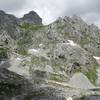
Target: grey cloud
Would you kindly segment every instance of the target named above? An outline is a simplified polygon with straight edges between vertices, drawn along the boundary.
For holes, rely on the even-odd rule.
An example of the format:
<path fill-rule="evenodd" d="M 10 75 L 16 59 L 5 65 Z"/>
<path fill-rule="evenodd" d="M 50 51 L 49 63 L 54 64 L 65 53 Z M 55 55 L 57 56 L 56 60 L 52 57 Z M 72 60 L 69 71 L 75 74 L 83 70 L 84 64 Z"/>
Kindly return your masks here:
<path fill-rule="evenodd" d="M 80 16 L 88 22 L 90 23 L 94 23 L 98 25 L 100 25 L 100 0 L 75 0 L 73 3 L 73 0 L 67 0 L 66 3 L 67 3 L 65 11 L 64 10 L 63 15 L 69 15 L 67 16 L 75 14 Z"/>
<path fill-rule="evenodd" d="M 22 7 L 26 4 L 26 0 L 0 0 L 0 9 L 3 10 L 10 12 L 17 11 L 21 9 L 22 9 Z"/>
<path fill-rule="evenodd" d="M 67 5 L 65 6 L 69 6 L 65 9 L 65 14 L 74 14 L 72 13 L 80 14 L 84 14 L 92 12 L 99 12 L 100 10 L 100 0 L 75 0 L 75 2 L 72 1 L 74 0 L 68 0 L 66 1 Z"/>

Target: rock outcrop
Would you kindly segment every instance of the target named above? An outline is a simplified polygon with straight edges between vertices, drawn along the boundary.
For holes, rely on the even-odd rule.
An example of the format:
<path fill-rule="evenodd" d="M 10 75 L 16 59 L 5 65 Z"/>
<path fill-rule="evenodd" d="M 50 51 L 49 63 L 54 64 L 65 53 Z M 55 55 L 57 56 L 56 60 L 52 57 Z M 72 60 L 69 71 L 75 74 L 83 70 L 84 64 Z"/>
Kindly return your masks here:
<path fill-rule="evenodd" d="M 19 28 L 18 30 L 17 26 L 19 23 L 18 17 L 17 19 L 15 16 L 8 14 L 7 15 L 4 11 L 0 11 L 0 33 L 1 35 L 4 31 L 7 32 L 8 35 L 12 37 L 10 38 L 14 38 L 15 39 L 16 37 L 17 39 L 20 33 L 19 32 Z"/>
<path fill-rule="evenodd" d="M 23 79 L 25 78 L 13 72 L 6 70 L 8 69 L 3 68 L 1 69 L 0 67 L 0 99 L 3 100 L 14 100 L 12 98 L 15 96 L 23 95 L 31 91 L 32 91 L 33 86 L 32 85 L 32 84 L 27 81 L 29 80 Z"/>
<path fill-rule="evenodd" d="M 36 12 L 32 11 L 31 11 L 27 14 L 24 15 L 24 17 L 20 18 L 15 17 L 14 15 L 8 14 L 3 11 L 0 11 L 0 33 L 1 35 L 4 31 L 8 33 L 7 34 L 11 36 L 11 38 L 16 39 L 18 39 L 22 34 L 21 30 L 19 29 L 21 28 L 18 28 L 19 25 L 23 23 L 28 24 L 34 24 L 41 25 L 42 24 L 42 20 Z"/>
<path fill-rule="evenodd" d="M 40 24 L 41 25 L 42 24 L 42 20 L 39 15 L 35 12 L 34 11 L 30 11 L 29 13 L 24 15 L 24 17 L 20 18 L 21 22 L 21 23 L 34 24 Z"/>

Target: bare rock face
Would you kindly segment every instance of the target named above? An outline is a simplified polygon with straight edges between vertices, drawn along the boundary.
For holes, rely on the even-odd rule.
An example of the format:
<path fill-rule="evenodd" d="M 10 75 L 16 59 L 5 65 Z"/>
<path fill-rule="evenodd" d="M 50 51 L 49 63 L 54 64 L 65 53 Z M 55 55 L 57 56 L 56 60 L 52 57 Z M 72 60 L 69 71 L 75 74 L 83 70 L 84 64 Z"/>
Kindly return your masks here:
<path fill-rule="evenodd" d="M 89 89 L 94 88 L 94 87 L 85 75 L 81 73 L 75 73 L 77 74 L 73 75 L 74 76 L 70 79 L 69 84 L 73 86 L 74 87 L 82 88 L 85 89 Z"/>
<path fill-rule="evenodd" d="M 42 20 L 39 15 L 35 12 L 33 11 L 28 12 L 30 13 L 23 15 L 25 16 L 20 19 L 21 21 L 21 23 L 34 24 L 40 24 L 41 25 L 42 24 Z"/>
<path fill-rule="evenodd" d="M 14 38 L 14 39 L 18 37 L 20 33 L 19 33 L 18 29 L 19 30 L 17 27 L 17 26 L 19 23 L 18 17 L 17 19 L 15 16 L 8 14 L 7 15 L 4 11 L 0 11 L 0 33 L 1 35 L 4 31 L 7 32 L 8 35 L 12 37 L 10 38 Z"/>
<path fill-rule="evenodd" d="M 9 71 L 8 70 L 3 68 L 4 69 L 0 69 L 0 99 L 5 100 L 14 100 L 12 98 L 15 96 L 22 95 L 29 92 L 30 91 L 32 91 L 32 85 L 29 81 L 28 83 L 28 80 L 24 79 L 25 78 L 13 72 Z"/>
<path fill-rule="evenodd" d="M 32 11 L 31 11 L 27 14 L 23 16 L 25 17 L 18 19 L 20 18 L 15 17 L 14 15 L 8 14 L 3 11 L 0 11 L 0 34 L 4 33 L 4 32 L 8 34 L 11 38 L 15 39 L 19 39 L 18 38 L 23 35 L 21 34 L 23 33 L 21 29 L 20 31 L 19 25 L 22 24 L 26 23 L 27 24 L 35 24 L 39 25 L 42 24 L 42 20 L 36 12 Z"/>

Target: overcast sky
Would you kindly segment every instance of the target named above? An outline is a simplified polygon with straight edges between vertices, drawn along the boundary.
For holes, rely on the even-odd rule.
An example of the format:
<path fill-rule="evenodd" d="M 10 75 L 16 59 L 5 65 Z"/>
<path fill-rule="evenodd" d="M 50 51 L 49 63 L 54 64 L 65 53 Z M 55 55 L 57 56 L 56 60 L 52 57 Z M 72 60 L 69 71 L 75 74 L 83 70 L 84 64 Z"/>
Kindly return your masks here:
<path fill-rule="evenodd" d="M 0 0 L 0 9 L 5 11 L 9 13 L 12 13 L 19 17 L 23 16 L 23 14 L 29 12 L 27 11 L 33 10 L 37 12 L 41 17 L 43 19 L 43 23 L 48 24 L 52 22 L 56 19 L 61 16 L 70 16 L 74 14 L 81 16 L 82 18 L 90 23 L 95 23 L 95 24 L 100 26 L 100 0 Z"/>

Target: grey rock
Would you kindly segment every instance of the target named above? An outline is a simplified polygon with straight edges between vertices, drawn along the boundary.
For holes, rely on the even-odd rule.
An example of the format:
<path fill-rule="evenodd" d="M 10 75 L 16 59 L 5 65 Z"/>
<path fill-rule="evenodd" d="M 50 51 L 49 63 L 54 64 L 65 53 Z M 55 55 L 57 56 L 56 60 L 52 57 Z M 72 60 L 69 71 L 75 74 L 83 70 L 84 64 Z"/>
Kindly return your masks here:
<path fill-rule="evenodd" d="M 21 23 L 34 24 L 40 24 L 41 25 L 42 24 L 42 20 L 39 15 L 35 12 L 34 11 L 30 11 L 29 13 L 24 15 L 24 17 L 20 18 L 21 22 Z"/>
<path fill-rule="evenodd" d="M 19 23 L 18 17 L 17 19 L 15 16 L 8 14 L 7 15 L 4 11 L 0 11 L 0 34 L 2 34 L 5 30 L 9 36 L 10 35 L 12 38 L 16 39 L 14 38 L 18 38 L 19 34 L 19 28 L 18 30 L 17 26 Z"/>
<path fill-rule="evenodd" d="M 94 86 L 93 85 L 84 74 L 80 73 L 75 73 L 77 74 L 73 75 L 74 76 L 70 79 L 69 84 L 74 87 L 77 88 L 86 89 L 88 89 L 86 90 L 91 89 L 96 87 Z"/>
<path fill-rule="evenodd" d="M 47 77 L 47 72 L 46 71 L 38 70 L 34 70 L 32 74 L 32 77 L 34 81 L 34 84 L 42 84 L 46 82 L 48 75 Z"/>
<path fill-rule="evenodd" d="M 25 78 L 13 72 L 9 71 L 8 70 L 3 68 L 4 69 L 0 69 L 0 98 L 2 98 L 2 100 L 10 100 L 7 98 L 11 98 L 9 99 L 11 100 L 12 97 L 15 96 L 24 94 L 29 92 L 32 91 L 33 86 L 32 85 L 28 80 L 24 79 Z"/>
<path fill-rule="evenodd" d="M 100 95 L 88 95 L 90 96 L 86 96 L 82 97 L 79 99 L 77 100 L 100 100 Z"/>
<path fill-rule="evenodd" d="M 9 68 L 10 66 L 9 60 L 5 59 L 7 60 L 2 60 L 0 63 L 0 68 Z"/>
<path fill-rule="evenodd" d="M 36 12 L 32 11 L 31 11 L 27 14 L 23 16 L 25 17 L 21 18 L 18 18 L 13 15 L 5 13 L 4 11 L 0 11 L 0 34 L 1 34 L 5 31 L 10 37 L 14 39 L 18 39 L 21 35 L 22 36 L 23 31 L 21 30 L 19 26 L 22 24 L 26 23 L 27 24 L 36 24 L 41 25 L 42 24 L 42 20 Z"/>
<path fill-rule="evenodd" d="M 62 94 L 61 96 L 61 91 L 57 89 L 50 87 L 41 87 L 43 88 L 38 88 L 38 89 L 33 91 L 33 92 L 28 95 L 24 96 L 25 99 L 23 100 L 28 100 L 26 99 L 31 100 L 66 100 L 66 99 Z"/>

